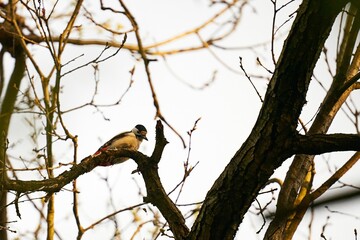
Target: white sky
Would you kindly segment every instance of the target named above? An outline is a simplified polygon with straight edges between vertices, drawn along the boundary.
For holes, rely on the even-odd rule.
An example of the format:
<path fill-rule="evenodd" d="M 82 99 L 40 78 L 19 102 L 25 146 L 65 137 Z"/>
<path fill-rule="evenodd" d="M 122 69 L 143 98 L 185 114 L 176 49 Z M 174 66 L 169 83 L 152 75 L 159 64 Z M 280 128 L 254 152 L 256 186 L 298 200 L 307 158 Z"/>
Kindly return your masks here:
<path fill-rule="evenodd" d="M 206 89 L 201 91 L 191 89 L 172 75 L 162 59 L 158 57 L 158 61 L 150 64 L 153 82 L 163 115 L 181 134 L 187 143 L 188 139 L 186 132 L 191 129 L 196 119 L 201 118 L 197 129 L 193 134 L 190 164 L 199 163 L 185 184 L 179 203 L 189 203 L 201 201 L 210 187 L 251 131 L 261 105 L 260 100 L 246 78 L 229 70 L 218 62 L 207 50 L 199 52 L 187 53 L 168 57 L 167 61 L 172 70 L 186 82 L 199 87 L 209 80 L 214 70 L 218 71 L 216 81 Z M 128 71 L 136 64 L 134 83 L 119 106 L 100 109 L 109 121 L 105 121 L 103 116 L 93 108 L 89 107 L 64 115 L 64 120 L 71 133 L 79 136 L 78 160 L 94 153 L 100 145 L 118 133 L 129 130 L 139 123 L 147 126 L 149 142 L 142 143 L 140 151 L 150 155 L 154 145 L 155 111 L 142 63 L 135 63 L 128 52 L 124 50 L 107 62 L 100 64 L 100 83 L 96 103 L 103 104 L 113 103 L 120 97 L 128 86 L 130 77 Z M 141 202 L 136 184 L 143 186 L 141 175 L 131 175 L 131 171 L 136 168 L 136 164 L 131 160 L 120 165 L 104 168 L 97 168 L 92 172 L 81 176 L 78 181 L 80 204 L 80 217 L 85 227 L 114 210 L 108 207 L 109 194 L 104 181 L 100 177 L 107 177 L 113 188 L 113 198 L 116 210 Z M 128 7 L 138 22 L 145 44 L 163 40 L 198 25 L 219 8 L 209 9 L 207 1 L 201 0 L 173 1 L 155 0 L 157 1 L 127 1 Z M 270 1 L 258 1 L 251 1 L 244 9 L 242 20 L 236 32 L 221 45 L 235 47 L 246 46 L 269 41 L 271 34 L 272 5 Z M 165 188 L 168 192 L 182 179 L 183 163 L 186 160 L 188 149 L 183 149 L 180 139 L 169 129 L 165 127 L 165 134 L 170 143 L 166 147 L 160 165 L 160 174 Z M 64 110 L 86 103 L 91 99 L 94 83 L 93 70 L 90 66 L 67 76 L 63 81 L 64 86 L 61 101 Z M 256 49 L 257 53 L 248 50 L 236 49 L 229 51 L 213 50 L 228 66 L 240 72 L 239 63 L 239 56 L 243 57 L 243 62 L 249 73 L 265 75 L 265 71 L 256 65 L 255 58 L 259 57 L 266 66 L 272 68 L 269 46 L 263 46 Z M 56 194 L 56 219 L 57 229 L 63 239 L 74 239 L 77 233 L 71 210 L 72 206 L 72 194 L 66 190 Z M 359 220 L 334 214 L 330 218 L 331 224 L 325 232 L 334 239 L 353 239 L 353 229 L 359 225 Z M 28 125 L 18 116 L 14 117 L 11 128 L 10 142 L 16 142 L 19 138 L 23 139 L 20 145 L 9 151 L 13 156 L 28 156 L 33 146 L 24 133 L 28 132 Z M 68 45 L 63 57 L 64 63 L 82 54 L 86 55 L 68 66 L 71 68 L 84 63 L 101 52 L 102 47 L 75 47 Z M 33 211 L 25 204 L 20 204 L 22 219 L 17 219 L 13 209 L 9 208 L 9 220 L 18 220 L 10 226 L 20 232 L 31 228 L 38 221 L 33 219 Z M 259 239 L 264 234 L 265 229 L 258 235 L 254 234 L 260 227 L 262 223 L 261 217 L 249 213 L 240 228 L 238 238 Z M 317 109 L 324 94 L 317 84 L 313 83 L 309 92 L 308 101 L 303 113 L 305 123 L 309 121 Z M 83 239 L 109 239 L 113 231 L 113 224 L 104 223 L 85 233 Z M 70 162 L 72 155 L 69 143 L 58 142 L 54 144 L 57 160 L 63 163 Z M 321 210 L 312 229 L 314 239 L 320 239 L 319 234 L 329 212 Z M 350 123 L 341 113 L 335 123 L 334 131 L 353 131 Z M 40 61 L 43 68 L 48 68 L 49 61 L 42 50 L 36 49 L 33 55 Z M 307 221 L 303 222 L 294 239 L 308 239 Z M 117 214 L 122 230 L 132 219 L 130 213 Z M 265 80 L 254 80 L 259 91 L 263 96 L 267 84 Z M 188 40 L 168 46 L 171 48 L 199 41 L 191 36 Z M 359 209 L 335 207 L 337 210 L 359 215 Z M 327 165 L 320 165 L 317 171 L 321 177 L 328 175 Z M 283 176 L 289 164 L 289 160 L 277 171 L 276 176 Z M 337 154 L 336 159 L 331 162 L 332 165 L 340 159 L 345 159 L 350 154 Z M 83 34 L 95 37 L 100 36 L 91 28 Z M 317 72 L 320 79 L 328 77 L 327 73 L 319 68 Z M 296 7 L 296 3 L 281 16 L 288 16 Z M 276 44 L 277 55 L 281 49 L 283 37 Z M 146 231 L 142 231 L 136 239 L 147 239 Z M 110 24 L 122 23 L 120 18 L 111 18 Z M 130 237 L 134 229 L 130 228 L 125 234 L 125 239 Z M 97 19 L 109 19 L 108 15 L 97 16 Z M 323 179 L 316 178 L 316 183 L 320 185 Z M 90 2 L 86 4 L 90 10 L 94 3 Z M 290 27 L 289 23 L 283 27 L 284 31 Z M 8 60 L 7 65 L 12 67 L 12 61 Z M 354 99 L 359 103 L 359 94 Z M 320 156 L 317 161 L 324 161 Z M 145 220 L 147 214 L 142 213 Z M 129 35 L 129 42 L 133 40 Z M 23 86 L 28 85 L 25 80 Z"/>

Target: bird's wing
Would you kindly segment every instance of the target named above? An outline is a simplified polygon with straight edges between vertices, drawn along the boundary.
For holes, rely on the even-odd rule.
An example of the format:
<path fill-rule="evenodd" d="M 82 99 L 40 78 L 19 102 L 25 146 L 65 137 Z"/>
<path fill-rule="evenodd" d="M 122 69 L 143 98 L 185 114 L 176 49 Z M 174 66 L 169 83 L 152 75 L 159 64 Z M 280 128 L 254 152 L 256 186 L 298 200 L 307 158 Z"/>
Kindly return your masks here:
<path fill-rule="evenodd" d="M 126 132 L 124 132 L 117 135 L 112 138 L 100 147 L 95 153 L 95 155 L 99 154 L 103 151 L 107 149 L 116 139 L 125 138 L 123 137 L 130 136 L 128 135 L 132 132 L 130 131 Z"/>

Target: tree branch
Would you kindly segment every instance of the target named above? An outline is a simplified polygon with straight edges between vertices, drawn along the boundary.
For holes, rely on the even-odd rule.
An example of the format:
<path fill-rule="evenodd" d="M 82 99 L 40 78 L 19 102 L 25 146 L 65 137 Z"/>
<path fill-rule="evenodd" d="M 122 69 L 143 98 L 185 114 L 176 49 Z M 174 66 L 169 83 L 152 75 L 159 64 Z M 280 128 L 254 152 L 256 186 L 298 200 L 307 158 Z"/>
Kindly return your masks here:
<path fill-rule="evenodd" d="M 142 158 L 148 158 L 148 157 L 139 152 L 132 151 L 130 150 L 123 149 L 119 150 L 109 150 L 97 156 L 89 156 L 85 158 L 78 164 L 72 166 L 70 170 L 65 171 L 56 177 L 42 180 L 7 180 L 4 184 L 4 189 L 20 192 L 29 192 L 42 191 L 50 193 L 59 191 L 66 185 L 83 174 L 87 173 L 103 163 L 111 163 L 110 165 L 117 164 L 116 160 L 121 157 L 128 157 L 133 159 Z"/>
<path fill-rule="evenodd" d="M 65 171 L 56 177 L 42 180 L 32 180 L 28 181 L 20 180 L 8 180 L 3 183 L 4 189 L 19 192 L 17 193 L 28 192 L 43 191 L 49 193 L 58 192 L 66 185 L 83 174 L 88 173 L 96 167 L 105 163 L 112 165 L 119 163 L 119 159 L 126 157 L 133 159 L 138 165 L 138 169 L 143 176 L 147 190 L 147 197 L 144 198 L 144 202 L 151 203 L 159 209 L 167 221 L 176 239 L 184 239 L 189 232 L 182 214 L 166 193 L 161 183 L 158 171 L 158 164 L 161 158 L 165 146 L 168 142 L 164 136 L 163 125 L 159 119 L 156 126 L 156 144 L 152 156 L 149 157 L 139 152 L 125 149 L 115 150 L 108 150 L 96 156 L 89 156 L 85 158 L 78 164 L 72 166 L 70 170 Z"/>
<path fill-rule="evenodd" d="M 353 165 L 357 163 L 360 157 L 360 152 L 356 152 L 343 166 L 339 169 L 327 180 L 318 188 L 313 192 L 305 197 L 297 207 L 293 220 L 289 226 L 289 228 L 288 232 L 295 232 L 296 229 L 299 223 L 302 219 L 305 213 L 309 207 L 312 202 L 317 199 L 322 195 L 335 183 L 346 173 L 350 170 Z"/>
<path fill-rule="evenodd" d="M 158 172 L 158 163 L 162 154 L 164 147 L 168 143 L 164 136 L 163 129 L 163 125 L 159 119 L 156 126 L 156 143 L 155 148 L 152 155 L 149 159 L 139 158 L 134 160 L 138 163 L 139 170 L 143 176 L 145 183 L 147 191 L 147 197 L 145 197 L 143 201 L 151 203 L 158 208 L 168 222 L 171 230 L 174 235 L 175 239 L 179 240 L 184 239 L 188 235 L 189 231 L 185 223 L 185 220 L 180 211 L 168 196 L 163 187 L 161 183 L 160 178 Z"/>
<path fill-rule="evenodd" d="M 121 5 L 124 10 L 124 13 L 127 17 L 130 22 L 134 30 L 135 35 L 138 47 L 138 52 L 140 55 L 143 61 L 146 74 L 148 82 L 152 95 L 153 100 L 153 104 L 156 109 L 156 113 L 155 118 L 159 118 L 160 119 L 179 137 L 182 142 L 184 148 L 186 148 L 186 146 L 185 142 L 183 138 L 175 129 L 165 118 L 163 114 L 161 113 L 160 106 L 155 90 L 152 79 L 150 71 L 149 64 L 152 60 L 147 57 L 147 55 L 146 51 L 143 46 L 142 39 L 140 35 L 139 28 L 137 22 L 134 17 L 125 4 L 124 1 L 120 0 L 119 1 Z"/>
<path fill-rule="evenodd" d="M 294 150 L 296 154 L 303 154 L 316 155 L 329 152 L 340 151 L 360 151 L 360 134 L 315 134 L 313 135 L 298 135 L 296 142 L 294 146 Z"/>
<path fill-rule="evenodd" d="M 345 2 L 332 0 L 330 5 L 328 0 L 314 1 L 306 0 L 301 4 L 288 37 L 285 42 L 272 78 L 269 83 L 262 107 L 255 125 L 247 139 L 231 160 L 207 194 L 198 216 L 193 225 L 188 239 L 233 239 L 240 223 L 257 195 L 277 168 L 288 158 L 294 154 L 294 149 L 297 123 L 303 107 L 306 102 L 306 96 L 313 70 L 321 52 L 322 47 L 330 32 L 332 25 Z M 281 226 L 277 225 L 275 231 Z M 299 49 L 306 49 L 300 52 Z M 310 34 L 314 32 L 318 34 Z"/>

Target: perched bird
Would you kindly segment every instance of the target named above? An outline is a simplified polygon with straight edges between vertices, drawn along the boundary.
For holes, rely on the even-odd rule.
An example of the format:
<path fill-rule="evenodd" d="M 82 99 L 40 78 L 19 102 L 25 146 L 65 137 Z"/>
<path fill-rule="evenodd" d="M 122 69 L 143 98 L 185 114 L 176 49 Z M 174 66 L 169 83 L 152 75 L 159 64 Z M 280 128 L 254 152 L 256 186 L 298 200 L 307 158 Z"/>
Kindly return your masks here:
<path fill-rule="evenodd" d="M 143 139 L 148 140 L 146 136 L 147 132 L 146 128 L 142 125 L 138 124 L 130 131 L 121 133 L 115 136 L 100 147 L 93 155 L 93 156 L 97 156 L 101 154 L 103 152 L 110 149 L 116 150 L 119 149 L 125 149 L 137 151 L 138 150 Z M 121 163 L 129 159 L 124 157 L 124 158 L 117 159 L 117 163 Z M 110 163 L 103 163 L 105 164 L 101 164 L 101 166 L 107 166 L 112 164 Z"/>

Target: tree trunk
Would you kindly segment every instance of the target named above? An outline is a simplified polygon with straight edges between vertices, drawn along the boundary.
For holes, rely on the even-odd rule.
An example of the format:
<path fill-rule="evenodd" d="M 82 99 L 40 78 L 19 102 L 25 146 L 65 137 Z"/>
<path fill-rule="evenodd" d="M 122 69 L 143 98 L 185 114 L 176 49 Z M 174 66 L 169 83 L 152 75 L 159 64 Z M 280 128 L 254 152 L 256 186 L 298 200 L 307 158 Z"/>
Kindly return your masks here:
<path fill-rule="evenodd" d="M 7 137 L 10 123 L 10 119 L 13 113 L 15 103 L 19 87 L 25 71 L 25 57 L 23 51 L 19 50 L 15 56 L 15 66 L 12 74 L 7 88 L 5 94 L 1 107 L 0 112 L 0 170 L 0 178 L 2 182 L 7 178 L 5 165 L 6 163 L 6 153 Z M 6 228 L 7 222 L 7 191 L 3 191 L 0 189 L 0 227 L 0 240 L 7 240 L 7 232 Z"/>
<path fill-rule="evenodd" d="M 298 118 L 305 103 L 306 94 L 313 70 L 336 17 L 347 1 L 328 0 L 312 1 L 306 0 L 301 5 L 283 50 L 268 88 L 263 105 L 256 123 L 249 137 L 231 160 L 206 196 L 204 203 L 187 239 L 233 239 L 242 220 L 258 193 L 268 180 L 274 171 L 278 167 L 288 158 L 294 154 L 292 147 L 293 142 L 297 134 L 296 130 Z"/>
<path fill-rule="evenodd" d="M 300 192 L 308 173 L 312 171 L 311 167 L 313 163 L 314 155 L 296 155 L 290 167 L 279 195 L 275 217 L 271 223 L 265 235 L 265 239 L 292 239 L 294 233 L 307 209 L 302 209 L 301 212 L 297 212 L 297 219 L 293 219 L 296 207 L 300 204 L 305 195 Z M 356 38 L 359 31 L 360 23 L 359 12 L 352 5 L 349 10 L 350 14 L 349 18 L 355 18 L 354 23 L 351 19 L 350 26 L 351 31 L 343 37 L 343 43 L 337 59 L 338 66 L 336 76 L 326 96 L 314 121 L 307 134 L 308 135 L 326 133 L 328 130 L 335 116 L 353 89 L 351 87 L 344 92 L 338 91 L 346 82 L 358 72 L 360 63 L 350 64 L 350 57 L 354 49 Z M 341 52 L 348 53 L 341 56 Z M 301 216 L 299 219 L 299 213 Z"/>

